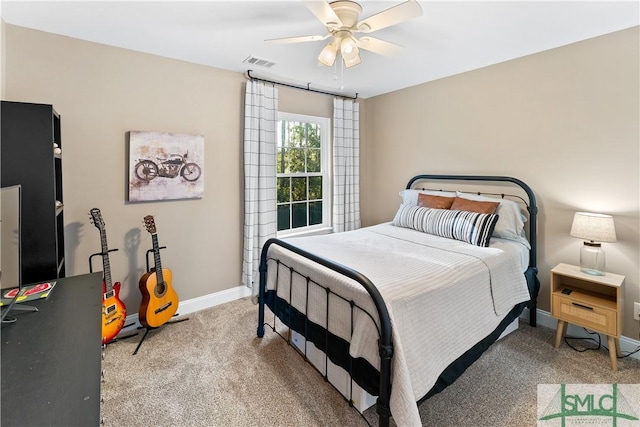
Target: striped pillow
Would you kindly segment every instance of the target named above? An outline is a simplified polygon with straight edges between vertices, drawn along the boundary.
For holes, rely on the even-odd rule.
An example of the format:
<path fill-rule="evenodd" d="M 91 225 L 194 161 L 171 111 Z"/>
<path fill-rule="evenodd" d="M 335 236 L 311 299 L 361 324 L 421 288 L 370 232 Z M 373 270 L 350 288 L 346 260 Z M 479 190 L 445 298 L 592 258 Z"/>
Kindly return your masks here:
<path fill-rule="evenodd" d="M 436 209 L 407 205 L 401 205 L 393 221 L 393 225 L 412 229 L 430 234 L 466 242 L 478 246 L 485 247 L 489 246 L 490 239 L 498 219 L 498 215 L 456 210 Z"/>

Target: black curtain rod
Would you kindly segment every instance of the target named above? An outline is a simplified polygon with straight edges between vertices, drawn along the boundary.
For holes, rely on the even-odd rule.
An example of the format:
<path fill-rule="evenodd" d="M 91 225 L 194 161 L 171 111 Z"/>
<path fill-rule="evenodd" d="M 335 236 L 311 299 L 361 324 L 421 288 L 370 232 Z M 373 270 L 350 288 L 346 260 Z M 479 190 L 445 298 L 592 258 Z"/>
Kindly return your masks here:
<path fill-rule="evenodd" d="M 280 82 L 279 82 L 257 77 L 251 75 L 252 70 L 247 70 L 247 75 L 249 79 L 283 86 L 312 92 L 329 95 L 336 96 L 348 99 L 356 100 L 358 96 L 357 92 L 354 97 L 342 94 L 325 91 L 310 88 L 311 83 L 307 83 L 307 87 Z"/>

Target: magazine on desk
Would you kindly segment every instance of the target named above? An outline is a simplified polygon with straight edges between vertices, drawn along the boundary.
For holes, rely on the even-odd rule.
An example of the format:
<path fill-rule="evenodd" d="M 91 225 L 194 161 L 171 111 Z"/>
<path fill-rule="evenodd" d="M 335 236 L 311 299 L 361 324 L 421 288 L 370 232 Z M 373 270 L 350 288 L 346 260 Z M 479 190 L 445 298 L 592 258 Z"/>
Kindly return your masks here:
<path fill-rule="evenodd" d="M 51 282 L 46 282 L 25 286 L 21 289 L 17 287 L 3 290 L 0 299 L 0 306 L 4 306 L 9 305 L 15 296 L 18 295 L 16 301 L 18 303 L 46 298 L 53 289 L 57 281 L 49 281 Z"/>

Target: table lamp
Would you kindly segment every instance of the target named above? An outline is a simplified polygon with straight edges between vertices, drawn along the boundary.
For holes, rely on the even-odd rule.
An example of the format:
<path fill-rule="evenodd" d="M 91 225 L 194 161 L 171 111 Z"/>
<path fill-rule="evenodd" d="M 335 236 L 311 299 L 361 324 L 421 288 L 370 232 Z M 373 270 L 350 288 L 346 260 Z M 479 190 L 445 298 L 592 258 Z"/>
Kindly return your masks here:
<path fill-rule="evenodd" d="M 595 213 L 581 212 L 576 212 L 573 221 L 570 233 L 571 236 L 583 239 L 584 243 L 580 252 L 580 270 L 585 273 L 598 276 L 605 275 L 605 254 L 601 247 L 601 242 L 616 242 L 616 235 L 613 217 L 609 215 Z"/>

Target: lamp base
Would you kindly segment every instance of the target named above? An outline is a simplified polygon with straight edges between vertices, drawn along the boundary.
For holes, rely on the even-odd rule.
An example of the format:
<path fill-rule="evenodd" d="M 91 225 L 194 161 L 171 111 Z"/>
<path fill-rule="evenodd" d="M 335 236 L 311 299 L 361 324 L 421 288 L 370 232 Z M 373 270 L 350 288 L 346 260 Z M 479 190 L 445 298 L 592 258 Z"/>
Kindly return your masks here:
<path fill-rule="evenodd" d="M 605 254 L 601 247 L 600 243 L 587 242 L 585 241 L 580 251 L 580 271 L 584 272 L 584 273 L 596 276 L 605 276 Z"/>

